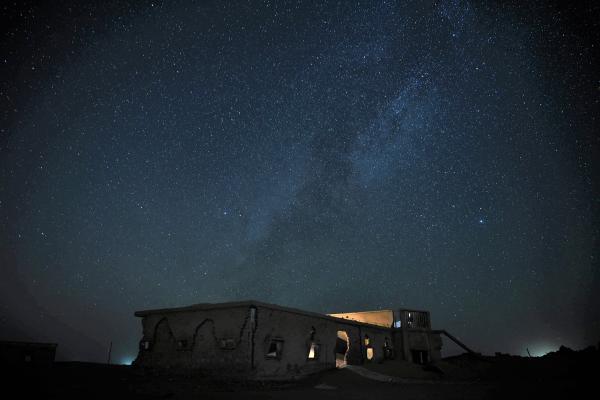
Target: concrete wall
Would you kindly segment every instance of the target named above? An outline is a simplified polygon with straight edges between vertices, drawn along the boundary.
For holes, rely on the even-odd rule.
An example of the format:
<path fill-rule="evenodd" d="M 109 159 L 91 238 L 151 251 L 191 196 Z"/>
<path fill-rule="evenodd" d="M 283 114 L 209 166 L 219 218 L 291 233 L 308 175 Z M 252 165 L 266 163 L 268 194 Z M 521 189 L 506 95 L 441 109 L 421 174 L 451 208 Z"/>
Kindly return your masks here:
<path fill-rule="evenodd" d="M 336 364 L 335 351 L 338 331 L 345 331 L 348 336 L 349 344 L 347 359 L 348 364 L 361 364 L 367 360 L 364 342 L 365 334 L 369 337 L 369 346 L 373 348 L 374 358 L 368 362 L 379 362 L 384 360 L 383 346 L 386 336 L 392 344 L 392 331 L 384 328 L 358 326 L 323 318 L 266 308 L 258 308 L 257 329 L 255 334 L 256 350 L 255 366 L 257 376 L 269 378 L 283 377 L 288 378 L 293 378 L 323 370 L 335 368 Z M 283 340 L 281 358 L 268 357 L 267 353 L 272 340 Z M 308 356 L 312 341 L 319 346 L 319 355 L 317 359 L 309 359 Z"/>
<path fill-rule="evenodd" d="M 413 359 L 411 351 L 414 350 L 427 351 L 428 353 L 429 361 L 434 362 L 441 360 L 441 356 L 442 340 L 440 334 L 431 333 L 431 331 L 423 329 L 404 329 L 399 331 L 403 334 L 398 334 L 396 338 L 401 337 L 407 342 L 405 347 L 401 345 L 397 348 L 403 348 L 404 350 L 402 358 L 408 361 L 416 362 L 418 361 Z"/>
<path fill-rule="evenodd" d="M 193 371 L 208 375 L 229 376 L 264 379 L 294 379 L 316 372 L 336 367 L 336 343 L 339 347 L 338 331 L 345 331 L 348 337 L 347 364 L 382 363 L 392 353 L 383 351 L 385 341 L 392 348 L 397 358 L 410 360 L 410 352 L 403 351 L 403 345 L 407 344 L 409 348 L 428 351 L 432 360 L 440 359 L 441 339 L 428 331 L 398 330 L 355 323 L 347 320 L 322 317 L 316 314 L 296 312 L 283 308 L 248 305 L 224 308 L 179 310 L 175 311 L 165 310 L 145 314 L 142 319 L 143 333 L 138 356 L 135 362 L 135 366 L 165 369 L 175 371 Z M 319 347 L 315 358 L 308 358 L 312 344 Z M 368 354 L 372 354 L 372 359 L 368 360 Z"/>
<path fill-rule="evenodd" d="M 54 362 L 57 344 L 45 343 L 15 342 L 0 341 L 0 362 L 5 365 L 20 364 L 50 365 Z"/>
<path fill-rule="evenodd" d="M 142 318 L 143 334 L 139 353 L 134 365 L 145 367 L 155 367 L 165 369 L 189 369 L 198 370 L 207 374 L 220 374 L 224 372 L 228 374 L 243 373 L 251 368 L 251 334 L 250 311 L 248 307 L 194 311 L 155 313 Z M 143 348 L 144 341 L 151 343 L 148 349 Z"/>
<path fill-rule="evenodd" d="M 431 333 L 429 334 L 431 357 L 431 361 L 435 362 L 441 360 L 442 356 L 441 355 L 441 351 L 443 343 L 442 339 L 440 334 Z"/>

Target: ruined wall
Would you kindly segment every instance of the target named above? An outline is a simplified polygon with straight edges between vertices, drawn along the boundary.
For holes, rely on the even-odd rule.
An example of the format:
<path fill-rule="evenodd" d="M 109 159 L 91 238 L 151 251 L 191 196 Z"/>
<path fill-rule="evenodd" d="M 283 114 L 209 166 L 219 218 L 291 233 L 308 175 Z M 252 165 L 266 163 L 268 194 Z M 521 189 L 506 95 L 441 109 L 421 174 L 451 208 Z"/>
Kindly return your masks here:
<path fill-rule="evenodd" d="M 440 334 L 436 333 L 430 333 L 429 335 L 431 350 L 431 360 L 434 362 L 441 360 L 442 356 L 441 355 L 441 351 L 443 343 L 442 339 Z"/>
<path fill-rule="evenodd" d="M 383 362 L 386 358 L 386 342 L 388 348 L 395 350 L 394 333 L 391 329 L 369 327 L 359 326 L 360 338 L 360 348 L 362 359 L 362 363 L 378 363 Z M 365 342 L 368 335 L 368 344 Z M 350 360 L 350 364 L 352 364 L 354 360 Z M 372 359 L 368 359 L 370 355 Z M 388 355 L 392 355 L 389 352 Z"/>
<path fill-rule="evenodd" d="M 257 314 L 257 328 L 255 334 L 256 355 L 255 360 L 256 374 L 261 377 L 278 378 L 294 378 L 324 369 L 335 368 L 334 348 L 337 337 L 335 327 L 326 319 L 282 311 L 259 306 Z M 308 359 L 311 343 L 318 345 L 318 355 L 312 359 Z M 280 350 L 274 357 L 269 351 L 274 342 L 279 343 Z"/>
<path fill-rule="evenodd" d="M 393 338 L 394 342 L 394 351 L 395 359 L 402 360 L 406 360 L 404 350 L 404 340 L 402 332 L 403 331 L 399 329 L 395 329 L 394 332 Z"/>
<path fill-rule="evenodd" d="M 193 370 L 209 375 L 225 373 L 229 374 L 242 373 L 250 369 L 251 359 L 251 328 L 249 307 L 239 307 L 235 308 L 206 310 L 196 310 L 180 312 L 169 312 L 146 315 L 142 320 L 143 330 L 143 337 L 140 343 L 140 349 L 134 365 L 145 367 L 154 367 L 166 369 Z"/>
<path fill-rule="evenodd" d="M 419 362 L 413 359 L 411 352 L 414 350 L 423 351 L 427 351 L 430 362 L 440 361 L 441 357 L 442 340 L 440 335 L 424 329 L 407 329 L 403 331 L 403 335 L 396 335 L 399 336 L 403 336 L 407 346 L 404 352 L 404 359 L 414 362 Z"/>
<path fill-rule="evenodd" d="M 0 341 L 0 362 L 4 365 L 26 364 L 41 365 L 51 365 L 54 361 L 56 352 L 57 344 L 49 343 L 22 342 L 4 341 Z"/>
<path fill-rule="evenodd" d="M 188 371 L 211 375 L 265 379 L 295 379 L 315 372 L 336 368 L 336 358 L 351 364 L 378 363 L 392 357 L 403 359 L 403 343 L 410 348 L 430 351 L 432 361 L 438 359 L 442 339 L 428 331 L 407 331 L 360 324 L 342 319 L 324 317 L 280 308 L 261 305 L 244 304 L 233 307 L 208 309 L 160 310 L 142 315 L 143 335 L 135 365 L 169 370 L 173 372 Z M 338 339 L 338 331 L 344 331 L 348 341 Z"/>
<path fill-rule="evenodd" d="M 255 334 L 256 355 L 255 364 L 257 376 L 269 378 L 295 378 L 322 370 L 336 368 L 336 354 L 337 331 L 343 331 L 347 333 L 349 341 L 347 360 L 348 364 L 361 364 L 365 362 L 381 362 L 384 358 L 383 348 L 386 337 L 393 346 L 391 330 L 382 328 L 359 326 L 323 318 L 289 312 L 281 310 L 259 307 L 257 318 L 257 328 Z M 280 343 L 281 351 L 276 357 L 269 356 L 269 351 L 274 341 Z M 365 335 L 369 337 L 369 345 L 372 349 L 373 355 L 372 360 L 367 361 L 367 348 L 364 343 Z M 318 357 L 311 359 L 309 355 L 312 344 L 317 344 L 319 351 Z"/>

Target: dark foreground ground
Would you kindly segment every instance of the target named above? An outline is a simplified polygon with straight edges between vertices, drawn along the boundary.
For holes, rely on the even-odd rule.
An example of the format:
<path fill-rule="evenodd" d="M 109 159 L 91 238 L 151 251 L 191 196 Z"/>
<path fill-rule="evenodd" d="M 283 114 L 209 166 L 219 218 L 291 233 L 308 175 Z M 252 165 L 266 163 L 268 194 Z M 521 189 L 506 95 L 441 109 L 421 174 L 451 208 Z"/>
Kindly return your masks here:
<path fill-rule="evenodd" d="M 414 371 L 403 371 L 400 375 L 412 374 L 414 378 L 400 383 L 387 383 L 365 378 L 349 370 L 332 370 L 297 382 L 275 383 L 227 382 L 198 377 L 169 377 L 144 374 L 132 367 L 85 363 L 57 363 L 48 367 L 5 367 L 2 372 L 5 389 L 21 398 L 134 399 L 385 399 L 442 399 L 573 398 L 582 394 L 587 398 L 598 398 L 598 387 L 600 352 L 594 349 L 578 352 L 565 350 L 538 358 L 529 358 L 502 356 L 478 358 L 465 355 L 444 360 L 439 368 L 430 368 L 417 378 Z M 382 374 L 393 375 L 395 365 L 387 363 L 369 369 Z"/>

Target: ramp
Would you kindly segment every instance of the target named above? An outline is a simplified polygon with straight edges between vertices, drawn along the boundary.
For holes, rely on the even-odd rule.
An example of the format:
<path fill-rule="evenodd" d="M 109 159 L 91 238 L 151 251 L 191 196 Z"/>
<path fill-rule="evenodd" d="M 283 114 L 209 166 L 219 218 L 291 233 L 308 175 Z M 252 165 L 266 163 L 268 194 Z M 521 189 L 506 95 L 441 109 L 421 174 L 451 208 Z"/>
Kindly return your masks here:
<path fill-rule="evenodd" d="M 439 334 L 444 335 L 466 351 L 471 354 L 479 354 L 472 350 L 454 336 L 452 335 L 448 332 L 444 330 L 433 330 L 432 333 L 436 333 Z"/>

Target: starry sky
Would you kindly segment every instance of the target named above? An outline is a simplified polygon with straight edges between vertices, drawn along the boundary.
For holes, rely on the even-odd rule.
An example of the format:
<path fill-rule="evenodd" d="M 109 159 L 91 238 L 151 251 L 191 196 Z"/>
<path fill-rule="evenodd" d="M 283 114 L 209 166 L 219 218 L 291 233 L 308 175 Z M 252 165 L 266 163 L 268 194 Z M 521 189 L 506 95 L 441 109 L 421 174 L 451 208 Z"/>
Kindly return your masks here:
<path fill-rule="evenodd" d="M 111 340 L 115 362 L 135 356 L 142 329 L 134 310 L 251 299 L 322 312 L 408 307 L 431 310 L 433 327 L 446 329 L 480 352 L 540 353 L 565 345 L 580 348 L 600 340 L 599 214 L 598 210 L 599 6 L 593 3 L 570 6 L 552 2 L 386 1 L 293 2 L 289 1 L 157 1 L 9 2 L 2 4 L 0 76 L 0 339 L 59 342 L 59 359 L 104 361 Z"/>

